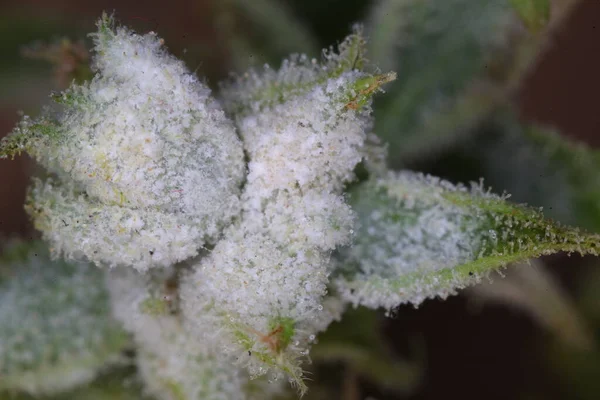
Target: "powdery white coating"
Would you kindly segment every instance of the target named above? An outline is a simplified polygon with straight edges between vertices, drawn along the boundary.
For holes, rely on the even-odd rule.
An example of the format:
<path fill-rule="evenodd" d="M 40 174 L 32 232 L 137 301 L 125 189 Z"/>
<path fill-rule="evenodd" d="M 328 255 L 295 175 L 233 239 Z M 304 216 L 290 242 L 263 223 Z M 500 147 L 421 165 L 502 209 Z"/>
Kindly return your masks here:
<path fill-rule="evenodd" d="M 375 133 L 371 132 L 367 136 L 363 149 L 363 161 L 365 169 L 368 171 L 370 176 L 386 176 L 388 169 L 387 163 L 388 161 L 388 147 L 387 143 L 382 143 L 382 141 Z"/>
<path fill-rule="evenodd" d="M 229 113 L 239 116 L 257 114 L 278 104 L 283 104 L 292 98 L 302 96 L 331 79 L 346 73 L 361 70 L 365 61 L 364 57 L 366 42 L 360 25 L 354 25 L 353 33 L 346 37 L 335 49 L 331 47 L 322 51 L 322 60 L 312 59 L 303 54 L 293 54 L 287 59 L 283 60 L 280 69 L 273 69 L 267 63 L 261 71 L 252 69 L 240 76 L 234 77 L 234 79 L 221 87 L 221 95 L 224 101 L 224 107 Z"/>
<path fill-rule="evenodd" d="M 93 62 L 98 74 L 84 86 L 73 86 L 57 99 L 66 106 L 56 122 L 49 125 L 54 134 L 38 140 L 39 148 L 31 151 L 39 161 L 62 180 L 71 182 L 87 197 L 60 195 L 59 205 L 47 201 L 59 195 L 34 189 L 36 196 L 32 196 L 33 207 L 50 216 L 51 224 L 37 224 L 56 249 L 68 255 L 81 254 L 99 264 L 116 264 L 131 265 L 140 270 L 158 266 L 168 266 L 197 254 L 197 249 L 208 243 L 215 242 L 222 230 L 240 211 L 239 194 L 245 171 L 243 150 L 232 123 L 210 95 L 210 91 L 188 71 L 182 62 L 167 54 L 160 39 L 153 33 L 138 35 L 124 28 L 113 29 L 111 20 L 105 17 L 99 22 L 99 32 L 94 35 L 96 55 Z M 69 219 L 80 220 L 89 211 L 96 211 L 102 219 L 83 225 L 67 223 L 61 228 L 59 221 Z M 20 127 L 21 131 L 31 129 L 32 123 L 25 121 Z M 67 214 L 61 216 L 59 208 L 64 208 Z"/>
<path fill-rule="evenodd" d="M 265 205 L 261 220 L 263 227 L 255 227 L 259 230 L 266 229 L 269 235 L 290 252 L 303 251 L 312 247 L 323 251 L 334 250 L 339 244 L 349 243 L 349 233 L 353 227 L 353 212 L 343 196 L 312 189 L 303 191 L 296 189 L 278 192 L 273 196 L 271 201 Z"/>
<path fill-rule="evenodd" d="M 104 285 L 104 272 L 89 264 L 72 264 L 61 261 L 50 261 L 45 245 L 40 243 L 29 244 L 24 255 L 2 260 L 0 271 L 0 390 L 22 391 L 35 395 L 46 395 L 63 392 L 92 381 L 104 367 L 121 360 L 121 352 L 129 342 L 126 334 L 111 316 L 108 294 Z M 8 248 L 9 254 L 15 249 Z"/>
<path fill-rule="evenodd" d="M 63 94 L 66 103 L 71 102 L 60 121 L 62 141 L 55 160 L 59 168 L 68 172 L 72 179 L 84 186 L 87 193 L 101 201 L 134 207 L 155 207 L 165 211 L 186 213 L 191 218 L 214 214 L 220 210 L 215 201 L 231 202 L 244 175 L 242 147 L 232 123 L 210 95 L 210 90 L 188 71 L 183 63 L 167 53 L 162 45 L 162 41 L 152 33 L 140 36 L 124 28 L 110 29 L 107 21 L 100 21 L 98 33 L 94 34 L 96 55 L 93 63 L 98 73 L 90 83 L 82 87 L 74 87 Z"/>
<path fill-rule="evenodd" d="M 195 331 L 221 332 L 214 339 L 226 352 L 244 360 L 252 375 L 261 375 L 272 371 L 274 365 L 300 384 L 301 372 L 297 367 L 295 359 L 307 354 L 311 337 L 334 317 L 322 310 L 330 268 L 330 252 L 338 246 L 349 243 L 352 235 L 353 213 L 342 195 L 343 184 L 354 178 L 353 171 L 362 158 L 367 129 L 370 129 L 370 104 L 355 109 L 348 106 L 357 81 L 366 75 L 354 70 L 303 88 L 298 95 L 283 94 L 281 103 L 259 100 L 247 104 L 244 112 L 237 114 L 236 122 L 249 158 L 249 174 L 242 198 L 244 210 L 241 221 L 225 231 L 224 239 L 217 244 L 208 257 L 201 260 L 194 273 L 181 284 L 182 312 Z M 284 328 L 279 322 L 282 318 L 293 323 L 291 341 L 281 348 L 270 337 L 271 333 Z M 290 67 L 287 63 L 282 69 L 300 76 L 306 71 L 301 66 Z M 247 351 L 257 354 L 267 354 L 268 364 L 260 357 L 243 357 Z M 274 76 L 267 72 L 263 86 L 268 86 Z M 312 66 L 305 72 L 309 77 L 315 72 Z M 215 309 L 210 313 L 205 312 L 206 308 Z"/>
<path fill-rule="evenodd" d="M 383 307 L 389 309 L 406 302 L 418 304 L 432 295 L 430 288 L 437 287 L 435 295 L 445 297 L 468 283 L 462 278 L 448 278 L 448 284 L 439 289 L 436 282 L 414 276 L 404 282 L 401 277 L 408 277 L 412 274 L 424 275 L 429 272 L 438 271 L 475 260 L 484 242 L 495 234 L 481 230 L 484 219 L 478 221 L 474 211 L 455 204 L 443 196 L 449 192 L 466 192 L 465 187 L 457 187 L 439 179 L 409 172 L 391 173 L 386 177 L 372 181 L 353 196 L 352 203 L 359 217 L 356 239 L 352 246 L 344 249 L 340 252 L 341 273 L 334 279 L 334 287 L 347 301 L 373 308 Z M 478 190 L 478 195 L 493 197 Z M 476 281 L 479 277 L 473 276 L 469 281 Z"/>
<path fill-rule="evenodd" d="M 338 262 L 341 266 L 333 279 L 333 286 L 342 297 L 356 305 L 391 308 L 407 302 L 417 305 L 425 299 L 438 296 L 444 297 L 480 280 L 484 276 L 508 263 L 555 253 L 559 251 L 596 254 L 598 235 L 581 235 L 578 230 L 561 226 L 545 219 L 539 211 L 505 201 L 507 196 L 498 196 L 484 190 L 482 183 L 468 188 L 435 178 L 407 172 L 389 174 L 386 178 L 372 179 L 354 190 L 352 204 L 360 222 L 354 245 L 340 252 Z"/>
<path fill-rule="evenodd" d="M 211 225 L 190 225 L 183 215 L 173 214 L 154 210 L 129 208 L 101 203 L 78 191 L 69 184 L 61 184 L 50 179 L 44 182 L 34 179 L 30 188 L 28 204 L 25 208 L 33 218 L 35 227 L 41 231 L 45 240 L 52 244 L 54 253 L 61 254 L 74 259 L 85 258 L 99 265 L 133 265 L 139 270 L 143 271 L 156 266 L 167 267 L 197 254 L 198 242 L 202 239 L 205 232 L 218 229 L 214 220 Z"/>
<path fill-rule="evenodd" d="M 210 343 L 246 367 L 253 377 L 271 373 L 271 379 L 278 380 L 282 378 L 280 370 L 296 381 L 300 379 L 301 371 L 296 364 L 296 358 L 307 354 L 306 347 L 313 330 L 314 319 L 322 310 L 321 300 L 326 292 L 329 255 L 310 247 L 294 251 L 286 247 L 266 232 L 256 232 L 245 226 L 233 226 L 225 232 L 225 238 L 218 243 L 209 256 L 203 259 L 192 274 L 184 279 L 181 286 L 182 311 L 186 323 L 202 342 Z M 280 335 L 276 333 L 272 340 L 267 339 L 272 332 L 278 330 L 281 316 L 293 322 L 293 334 L 289 343 L 279 348 Z M 271 361 L 266 364 L 262 355 Z"/>
<path fill-rule="evenodd" d="M 226 238 L 219 242 L 210 255 L 202 261 L 194 276 L 189 278 L 191 287 L 191 297 L 196 291 L 201 296 L 208 296 L 216 300 L 221 310 L 248 320 L 255 329 L 266 332 L 270 321 L 274 316 L 283 315 L 298 320 L 318 309 L 320 297 L 325 294 L 327 256 L 310 248 L 291 250 L 265 232 L 261 233 L 249 230 L 244 226 L 234 226 L 226 232 Z M 187 282 L 183 283 L 182 294 L 185 309 Z"/>
<path fill-rule="evenodd" d="M 249 378 L 240 369 L 231 365 L 231 361 L 221 357 L 209 343 L 199 341 L 194 338 L 195 334 L 186 331 L 176 310 L 177 296 L 176 290 L 170 287 L 174 271 L 166 269 L 159 273 L 150 273 L 142 275 L 130 269 L 117 268 L 109 271 L 108 282 L 115 315 L 134 336 L 139 350 L 137 362 L 141 376 L 149 393 L 161 400 L 246 400 L 245 389 Z M 166 307 L 151 307 L 157 302 L 165 302 Z"/>
<path fill-rule="evenodd" d="M 261 71 L 251 69 L 242 76 L 236 77 L 234 82 L 222 85 L 220 94 L 223 99 L 225 109 L 229 112 L 236 115 L 256 115 L 266 108 L 277 104 L 284 103 L 288 98 L 298 96 L 307 92 L 307 85 L 313 86 L 321 79 L 327 80 L 328 76 L 337 65 L 337 55 L 332 54 L 330 66 L 319 64 L 316 59 L 311 60 L 305 55 L 294 54 L 287 59 L 283 60 L 280 69 L 274 69 L 266 63 Z"/>
<path fill-rule="evenodd" d="M 358 72 L 349 72 L 316 87 L 305 95 L 292 98 L 259 113 L 241 117 L 237 119 L 240 134 L 250 158 L 248 181 L 249 188 L 245 191 L 246 202 L 250 200 L 259 201 L 269 197 L 276 190 L 296 188 L 304 189 L 312 187 L 331 192 L 340 192 L 343 183 L 353 179 L 353 169 L 362 159 L 361 150 L 366 138 L 366 130 L 370 127 L 368 117 L 371 107 L 365 107 L 357 111 L 347 109 L 348 94 L 356 80 L 365 75 Z"/>
<path fill-rule="evenodd" d="M 323 311 L 317 314 L 311 321 L 311 333 L 314 335 L 326 331 L 330 324 L 334 322 L 338 322 L 342 319 L 343 315 L 347 308 L 348 302 L 344 299 L 334 293 L 329 293 L 322 301 Z"/>
<path fill-rule="evenodd" d="M 187 343 L 176 342 L 169 344 L 162 344 L 169 353 L 166 359 L 141 349 L 138 357 L 138 369 L 148 393 L 161 400 L 247 400 L 242 384 L 245 380 L 241 378 L 239 370 L 232 366 L 230 362 L 223 362 L 211 357 L 206 357 L 190 354 Z"/>
<path fill-rule="evenodd" d="M 455 276 L 430 279 L 420 279 L 416 277 L 410 277 L 410 280 L 400 281 L 389 278 L 383 278 L 376 275 L 368 276 L 360 276 L 358 280 L 340 278 L 334 280 L 333 284 L 343 298 L 355 307 L 362 306 L 374 309 L 383 308 L 390 311 L 402 304 L 409 303 L 417 306 L 427 299 L 437 297 L 444 299 L 452 295 L 456 295 L 460 290 L 481 282 L 483 276 L 477 275 L 466 278 L 457 274 Z"/>

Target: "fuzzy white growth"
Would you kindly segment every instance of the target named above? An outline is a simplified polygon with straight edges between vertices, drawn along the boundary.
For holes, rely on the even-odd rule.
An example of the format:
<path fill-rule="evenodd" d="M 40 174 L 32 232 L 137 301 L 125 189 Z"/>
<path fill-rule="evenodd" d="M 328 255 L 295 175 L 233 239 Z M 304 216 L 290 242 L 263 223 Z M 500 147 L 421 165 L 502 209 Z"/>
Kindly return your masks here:
<path fill-rule="evenodd" d="M 242 383 L 246 382 L 238 368 L 233 367 L 229 361 L 223 361 L 216 358 L 199 355 L 190 352 L 190 343 L 174 339 L 182 335 L 176 329 L 173 333 L 173 341 L 163 343 L 163 349 L 169 352 L 165 357 L 141 348 L 138 358 L 138 369 L 149 393 L 161 400 L 247 400 Z"/>
<path fill-rule="evenodd" d="M 210 95 L 210 91 L 178 60 L 166 53 L 161 40 L 152 33 L 141 36 L 119 27 L 114 33 L 106 21 L 101 21 L 98 33 L 94 35 L 96 47 L 95 67 L 99 73 L 88 86 L 71 90 L 64 95 L 71 96 L 76 103 L 72 115 L 67 114 L 61 122 L 71 146 L 61 143 L 62 158 L 56 160 L 74 180 L 84 185 L 88 194 L 105 202 L 140 207 L 152 206 L 166 211 L 187 213 L 191 218 L 218 213 L 218 204 L 232 202 L 230 198 L 241 181 L 244 172 L 242 150 L 233 126 Z"/>
<path fill-rule="evenodd" d="M 105 17 L 99 23 L 99 32 L 94 35 L 96 56 L 94 60 L 97 74 L 91 82 L 81 87 L 74 86 L 57 99 L 66 105 L 64 112 L 50 128 L 55 130 L 54 134 L 42 138 L 32 152 L 40 162 L 63 180 L 73 181 L 90 199 L 79 198 L 80 203 L 89 202 L 88 208 L 97 208 L 99 204 L 124 208 L 118 215 L 136 215 L 137 230 L 144 225 L 155 233 L 166 217 L 171 220 L 165 230 L 179 224 L 176 244 L 167 235 L 158 234 L 128 243 L 118 239 L 120 246 L 110 247 L 111 235 L 121 236 L 121 227 L 106 221 L 98 233 L 85 231 L 86 242 L 92 242 L 92 246 L 81 248 L 68 240 L 74 236 L 53 224 L 43 233 L 57 248 L 64 249 L 66 254 L 81 253 L 97 263 L 120 263 L 114 258 L 126 254 L 122 264 L 129 264 L 141 270 L 156 266 L 168 266 L 197 254 L 197 249 L 207 242 L 214 242 L 223 228 L 240 210 L 238 195 L 245 171 L 242 147 L 233 125 L 210 95 L 210 91 L 188 72 L 183 63 L 166 53 L 161 40 L 153 33 L 140 36 L 124 28 L 113 30 L 110 19 Z M 132 258 L 140 241 L 155 242 L 154 250 L 144 246 L 144 251 L 156 251 L 161 257 L 149 257 L 144 253 Z M 50 200 L 43 197 L 33 197 L 33 204 L 43 204 Z M 87 248 L 100 247 L 90 253 Z M 28 129 L 25 123 L 20 131 Z"/>
<path fill-rule="evenodd" d="M 540 212 L 506 202 L 506 198 L 485 191 L 481 185 L 474 185 L 471 189 L 432 177 L 408 172 L 389 173 L 387 177 L 373 179 L 353 192 L 352 205 L 358 216 L 356 241 L 352 246 L 341 251 L 338 258 L 340 267 L 333 279 L 333 286 L 342 297 L 355 305 L 359 304 L 374 308 L 381 307 L 390 309 L 407 302 L 417 305 L 427 298 L 438 296 L 443 298 L 479 280 L 490 271 L 512 262 L 559 251 L 595 252 L 597 237 L 581 235 L 578 231 L 547 222 Z"/>
<path fill-rule="evenodd" d="M 177 292 L 174 280 L 174 271 L 168 270 L 158 273 L 151 273 L 143 275 L 129 269 L 117 268 L 109 272 L 108 281 L 115 315 L 134 336 L 138 349 L 138 367 L 149 393 L 161 400 L 246 400 L 244 390 L 249 378 L 239 369 L 231 365 L 231 361 L 220 357 L 216 349 L 195 339 L 194 334 L 186 332 L 177 313 Z"/>
<path fill-rule="evenodd" d="M 197 252 L 197 244 L 194 239 L 202 236 L 202 227 L 188 224 L 184 216 L 155 210 L 126 208 L 116 205 L 108 205 L 92 199 L 84 193 L 78 192 L 69 183 L 63 184 L 50 179 L 44 182 L 34 178 L 29 193 L 29 202 L 25 208 L 33 217 L 36 228 L 43 232 L 46 239 L 54 245 L 53 251 L 75 259 L 85 256 L 92 261 L 106 265 L 135 265 L 139 270 L 144 266 L 160 265 L 167 266 L 178 260 L 184 259 Z"/>
<path fill-rule="evenodd" d="M 37 243 L 27 248 L 23 254 L 8 260 L 4 259 L 0 269 L 0 390 L 23 391 L 35 395 L 47 395 L 66 391 L 89 382 L 109 363 L 118 362 L 121 358 L 120 353 L 128 343 L 127 335 L 111 316 L 108 294 L 104 285 L 104 272 L 89 264 L 70 264 L 60 261 L 50 261 L 45 245 Z M 8 249 L 9 254 L 15 253 L 15 249 Z"/>
<path fill-rule="evenodd" d="M 462 264 L 476 257 L 480 242 L 476 233 L 479 227 L 476 223 L 466 225 L 465 218 L 469 211 L 453 204 L 443 197 L 445 191 L 460 190 L 448 183 L 430 177 L 425 178 L 417 174 L 406 172 L 392 175 L 375 181 L 361 193 L 364 197 L 356 199 L 357 210 L 361 218 L 355 243 L 342 251 L 342 270 L 354 268 L 356 263 L 360 272 L 349 280 L 343 274 L 335 280 L 334 286 L 344 298 L 356 305 L 360 304 L 373 308 L 382 307 L 390 309 L 405 301 L 410 301 L 417 304 L 430 295 L 426 284 L 407 290 L 395 286 L 396 278 L 416 272 L 423 274 Z"/>
<path fill-rule="evenodd" d="M 371 176 L 386 176 L 388 169 L 387 163 L 388 155 L 388 148 L 387 144 L 382 143 L 381 139 L 374 133 L 369 133 L 363 148 L 363 161 L 365 168 Z"/>
<path fill-rule="evenodd" d="M 342 56 L 328 55 L 324 67 L 308 62 L 302 57 L 286 62 L 278 73 L 266 68 L 262 77 L 255 73 L 224 90 L 226 108 L 233 112 L 249 158 L 249 173 L 243 196 L 243 215 L 241 221 L 227 230 L 225 237 L 182 284 L 182 309 L 187 321 L 198 331 L 225 331 L 216 338 L 224 349 L 233 354 L 257 354 L 246 361 L 252 375 L 266 374 L 274 365 L 298 383 L 302 373 L 296 366 L 295 358 L 307 354 L 307 349 L 316 332 L 337 316 L 337 310 L 325 313 L 323 303 L 330 270 L 330 253 L 338 246 L 349 243 L 352 235 L 353 213 L 342 196 L 343 184 L 353 179 L 353 169 L 362 160 L 366 133 L 370 127 L 368 96 L 376 78 L 349 68 L 345 73 Z M 349 49 L 358 36 L 351 36 L 340 48 Z M 282 91 L 273 97 L 272 90 Z"/>
<path fill-rule="evenodd" d="M 245 190 L 245 196 L 258 201 L 270 197 L 275 190 L 318 188 L 324 191 L 340 192 L 342 184 L 353 177 L 352 172 L 357 163 L 361 160 L 361 149 L 366 137 L 365 129 L 369 121 L 361 117 L 368 115 L 369 110 L 354 111 L 346 109 L 346 95 L 352 85 L 362 74 L 355 72 L 349 72 L 337 78 L 332 79 L 312 90 L 308 94 L 294 98 L 257 114 L 239 118 L 237 122 L 246 149 L 250 156 L 248 184 L 252 188 Z"/>

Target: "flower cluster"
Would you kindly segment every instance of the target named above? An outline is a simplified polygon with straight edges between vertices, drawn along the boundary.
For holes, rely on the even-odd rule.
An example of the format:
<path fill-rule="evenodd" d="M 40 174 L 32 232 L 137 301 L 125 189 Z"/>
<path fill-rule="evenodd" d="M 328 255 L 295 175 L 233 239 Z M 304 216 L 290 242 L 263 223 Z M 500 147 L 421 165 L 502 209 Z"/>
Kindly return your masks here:
<path fill-rule="evenodd" d="M 94 79 L 52 97 L 63 107 L 60 111 L 47 111 L 38 119 L 25 118 L 4 144 L 4 149 L 29 151 L 50 174 L 34 180 L 26 207 L 55 253 L 71 258 L 84 257 L 100 266 L 116 267 L 107 278 L 116 317 L 132 335 L 139 349 L 138 366 L 153 393 L 166 398 L 182 393 L 185 399 L 210 399 L 213 392 L 232 399 L 248 382 L 231 363 L 247 367 L 252 378 L 268 373 L 275 380 L 285 374 L 304 390 L 299 360 L 306 355 L 315 335 L 343 312 L 343 302 L 327 299 L 332 251 L 352 240 L 354 215 L 344 196 L 344 185 L 354 180 L 354 170 L 369 152 L 368 135 L 372 126 L 370 100 L 383 84 L 395 78 L 394 74 L 375 75 L 361 71 L 365 43 L 359 28 L 334 50 L 325 53 L 323 62 L 293 55 L 277 72 L 266 66 L 222 85 L 223 110 L 207 89 L 180 62 L 167 54 L 162 40 L 152 33 L 140 36 L 123 27 L 115 27 L 111 17 L 103 16 L 94 37 Z M 206 374 L 213 375 L 222 372 L 222 380 L 201 379 Z"/>
<path fill-rule="evenodd" d="M 29 195 L 28 209 L 36 225 L 55 249 L 67 256 L 84 257 L 98 264 L 115 265 L 130 265 L 141 271 L 154 267 L 167 267 L 196 255 L 199 248 L 216 241 L 222 230 L 240 210 L 239 195 L 245 169 L 242 147 L 233 125 L 202 83 L 186 69 L 182 62 L 167 54 L 162 41 L 152 33 L 140 37 L 125 28 L 113 28 L 111 20 L 107 17 L 99 21 L 99 31 L 93 35 L 95 46 L 94 67 L 97 75 L 82 86 L 74 85 L 53 99 L 64 106 L 60 112 L 48 111 L 38 120 L 24 118 L 12 138 L 17 150 L 25 149 L 53 175 L 43 180 L 35 180 Z"/>
<path fill-rule="evenodd" d="M 235 400 L 272 398 L 284 391 L 286 379 L 305 393 L 303 365 L 318 334 L 340 318 L 348 305 L 392 309 L 402 303 L 420 304 L 426 298 L 451 294 L 505 264 L 559 251 L 596 254 L 600 238 L 544 220 L 540 212 L 510 203 L 475 184 L 472 189 L 420 174 L 387 171 L 386 150 L 373 133 L 371 98 L 396 77 L 395 73 L 381 73 L 365 62 L 365 41 L 360 26 L 334 49 L 325 50 L 321 61 L 294 54 L 276 70 L 268 66 L 233 78 L 221 85 L 219 100 L 178 60 L 166 52 L 164 41 L 151 32 L 141 36 L 116 24 L 107 14 L 100 19 L 94 38 L 93 78 L 52 96 L 56 104 L 37 118 L 24 117 L 12 133 L 0 142 L 0 158 L 28 151 L 46 170 L 31 182 L 26 208 L 56 259 L 60 255 L 67 261 L 41 264 L 30 258 L 18 261 L 16 275 L 0 273 L 0 388 L 34 393 L 57 393 L 90 381 L 108 364 L 120 360 L 119 353 L 133 342 L 136 366 L 147 393 L 161 400 Z M 40 319 L 33 310 L 39 308 L 45 311 Z M 28 328 L 27 336 L 17 326 Z"/>

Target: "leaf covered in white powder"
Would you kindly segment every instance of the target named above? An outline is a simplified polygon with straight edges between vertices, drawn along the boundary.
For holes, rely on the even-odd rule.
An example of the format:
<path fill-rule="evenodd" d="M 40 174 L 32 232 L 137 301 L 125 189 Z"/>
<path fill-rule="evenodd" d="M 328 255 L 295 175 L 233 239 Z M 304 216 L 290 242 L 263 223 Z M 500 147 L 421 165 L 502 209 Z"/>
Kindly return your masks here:
<path fill-rule="evenodd" d="M 44 244 L 38 242 L 31 244 L 17 244 L 8 248 L 0 260 L 0 390 L 21 391 L 35 395 L 60 393 L 89 382 L 108 364 L 121 360 L 120 352 L 129 344 L 128 336 L 112 316 L 107 291 L 104 285 L 104 271 L 90 264 L 52 261 Z"/>
<path fill-rule="evenodd" d="M 505 197 L 501 197 L 484 190 L 480 184 L 469 189 L 432 177 L 408 172 L 392 173 L 386 178 L 370 180 L 356 188 L 351 195 L 351 203 L 358 216 L 358 221 L 354 244 L 339 253 L 340 269 L 333 281 L 333 287 L 348 301 L 374 308 L 381 307 L 391 309 L 403 303 L 412 303 L 417 305 L 427 298 L 448 296 L 460 289 L 477 282 L 490 271 L 502 267 L 508 263 L 563 251 L 595 254 L 600 242 L 600 236 L 587 234 L 545 219 L 540 211 L 507 202 Z"/>

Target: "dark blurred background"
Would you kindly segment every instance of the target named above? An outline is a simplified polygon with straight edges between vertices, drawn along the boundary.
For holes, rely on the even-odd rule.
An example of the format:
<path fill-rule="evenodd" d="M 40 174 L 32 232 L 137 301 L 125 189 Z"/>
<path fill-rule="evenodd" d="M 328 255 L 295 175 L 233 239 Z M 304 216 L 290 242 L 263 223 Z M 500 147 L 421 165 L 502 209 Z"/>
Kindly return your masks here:
<path fill-rule="evenodd" d="M 381 398 L 437 399 L 444 398 L 479 399 L 563 399 L 578 398 L 544 356 L 549 332 L 533 322 L 525 313 L 502 306 L 488 306 L 475 311 L 466 297 L 461 295 L 445 301 L 427 301 L 417 309 L 407 306 L 401 307 L 393 318 L 385 322 L 385 331 L 398 355 L 410 352 L 409 345 L 414 337 L 422 339 L 426 352 L 426 367 L 423 382 L 414 392 L 403 397 L 381 392 L 367 381 L 363 382 L 364 394 Z M 46 100 L 50 90 L 58 88 L 52 66 L 21 57 L 22 47 L 34 41 L 66 36 L 74 40 L 85 38 L 86 33 L 94 30 L 94 22 L 103 10 L 115 10 L 117 19 L 141 32 L 157 31 L 165 40 L 170 50 L 212 85 L 235 66 L 235 61 L 227 46 L 222 46 L 224 20 L 215 17 L 220 0 L 168 1 L 149 0 L 142 2 L 130 0 L 85 2 L 74 0 L 3 0 L 0 5 L 0 137 L 9 132 L 19 118 L 18 110 L 34 114 Z M 585 0 L 580 3 L 561 29 L 554 32 L 548 49 L 528 75 L 514 97 L 523 118 L 556 126 L 565 134 L 596 147 L 600 146 L 600 114 L 597 109 L 600 86 L 600 0 Z M 282 2 L 314 31 L 321 47 L 340 41 L 349 30 L 352 23 L 361 19 L 371 2 L 362 0 L 288 0 Z M 0 233 L 5 236 L 31 237 L 35 235 L 22 208 L 30 164 L 24 155 L 13 160 L 0 160 Z M 590 261 L 575 257 L 556 256 L 547 260 L 552 274 L 558 276 L 568 291 L 573 291 L 578 276 Z"/>

